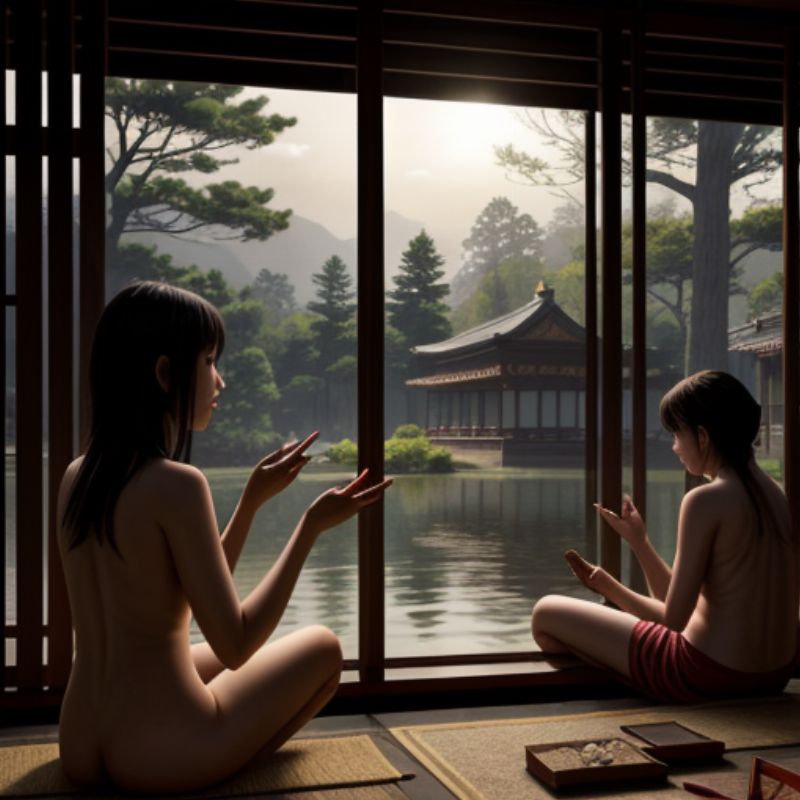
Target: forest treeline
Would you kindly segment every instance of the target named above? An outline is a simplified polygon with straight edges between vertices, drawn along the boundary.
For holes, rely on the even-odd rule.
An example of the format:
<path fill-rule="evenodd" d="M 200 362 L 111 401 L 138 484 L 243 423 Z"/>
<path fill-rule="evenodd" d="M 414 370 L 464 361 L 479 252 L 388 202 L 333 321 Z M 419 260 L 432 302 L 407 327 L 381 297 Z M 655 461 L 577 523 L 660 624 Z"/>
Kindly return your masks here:
<path fill-rule="evenodd" d="M 164 280 L 200 293 L 221 310 L 229 333 L 221 366 L 228 385 L 214 425 L 196 444 L 196 456 L 205 464 L 247 464 L 285 437 L 320 427 L 328 441 L 354 437 L 356 424 L 356 306 L 355 266 L 334 255 L 314 267 L 314 300 L 299 308 L 291 279 L 277 264 L 265 264 L 251 284 L 237 290 L 228 285 L 221 271 L 177 264 L 154 247 L 124 242 L 123 233 L 152 231 L 178 236 L 202 228 L 220 237 L 262 241 L 291 226 L 291 209 L 272 209 L 273 190 L 227 180 L 195 188 L 182 175 L 211 175 L 236 159 L 222 157 L 234 144 L 252 149 L 269 146 L 296 119 L 266 112 L 268 97 L 241 98 L 242 87 L 195 83 L 114 79 L 107 83 L 106 112 L 118 134 L 109 147 L 110 164 L 106 177 L 109 208 L 107 239 L 109 294 L 137 277 Z M 704 143 L 711 123 L 655 121 L 650 129 L 654 148 L 648 180 L 661 183 L 691 203 L 692 211 L 677 211 L 675 202 L 651 207 L 647 222 L 647 342 L 680 372 L 697 360 L 696 329 L 710 321 L 698 322 L 698 302 L 706 303 L 714 325 L 727 324 L 729 297 L 744 295 L 751 317 L 780 309 L 783 276 L 777 271 L 747 289 L 742 281 L 745 258 L 756 249 L 780 249 L 782 208 L 777 204 L 755 203 L 736 219 L 729 215 L 729 191 L 737 181 L 764 182 L 775 172 L 777 155 L 769 128 L 739 125 L 728 127 L 713 154 Z M 405 398 L 392 404 L 389 425 L 415 421 L 405 382 L 414 373 L 413 347 L 445 338 L 508 312 L 533 299 L 534 287 L 543 279 L 555 290 L 556 301 L 579 323 L 584 321 L 584 221 L 579 201 L 564 188 L 564 202 L 545 227 L 501 195 L 489 199 L 462 242 L 462 262 L 449 285 L 443 281 L 446 267 L 433 239 L 424 228 L 409 242 L 386 290 L 386 392 Z M 556 121 L 527 120 L 562 157 L 549 162 L 506 146 L 496 148 L 497 164 L 534 185 L 566 187 L 580 179 L 580 124 L 566 113 Z M 724 197 L 708 198 L 709 188 L 659 171 L 657 162 L 696 168 L 701 158 L 726 163 Z M 724 235 L 713 265 L 705 256 L 720 203 L 725 203 Z M 631 294 L 630 221 L 623 224 L 623 293 Z M 717 293 L 710 302 L 705 274 L 714 270 Z"/>

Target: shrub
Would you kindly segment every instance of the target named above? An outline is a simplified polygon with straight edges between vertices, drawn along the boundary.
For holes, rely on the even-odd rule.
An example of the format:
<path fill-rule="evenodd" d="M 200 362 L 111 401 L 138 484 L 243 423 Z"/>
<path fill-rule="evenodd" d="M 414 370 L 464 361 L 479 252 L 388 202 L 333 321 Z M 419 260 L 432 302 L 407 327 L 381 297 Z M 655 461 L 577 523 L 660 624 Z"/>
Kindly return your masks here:
<path fill-rule="evenodd" d="M 420 426 L 410 423 L 398 426 L 395 431 L 392 438 L 395 439 L 413 439 L 426 436 L 423 430 Z"/>
<path fill-rule="evenodd" d="M 357 465 L 358 455 L 357 444 L 349 439 L 344 439 L 329 448 L 325 454 L 331 462 L 351 466 Z"/>
<path fill-rule="evenodd" d="M 385 442 L 385 472 L 399 474 L 408 473 L 441 473 L 453 471 L 453 459 L 449 451 L 440 447 L 433 447 L 428 439 L 423 435 L 411 436 L 398 436 L 396 431 L 395 436 Z M 331 462 L 351 466 L 357 465 L 357 444 L 347 438 L 329 447 L 325 454 Z M 414 428 L 418 427 L 409 425 L 401 428 Z"/>

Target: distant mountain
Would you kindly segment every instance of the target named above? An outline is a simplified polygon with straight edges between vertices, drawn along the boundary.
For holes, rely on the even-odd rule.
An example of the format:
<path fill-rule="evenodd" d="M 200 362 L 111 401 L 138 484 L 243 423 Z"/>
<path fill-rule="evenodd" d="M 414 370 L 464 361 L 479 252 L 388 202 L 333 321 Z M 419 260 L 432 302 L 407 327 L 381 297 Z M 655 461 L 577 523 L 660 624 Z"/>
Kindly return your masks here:
<path fill-rule="evenodd" d="M 303 306 L 314 297 L 316 291 L 310 277 L 319 271 L 327 259 L 336 254 L 342 259 L 355 277 L 357 243 L 355 238 L 339 239 L 322 225 L 299 215 L 293 215 L 288 230 L 277 233 L 264 242 L 215 239 L 207 231 L 201 236 L 174 236 L 158 233 L 131 233 L 123 235 L 123 242 L 135 242 L 157 246 L 158 252 L 170 254 L 176 266 L 187 266 L 193 264 L 204 270 L 219 269 L 231 285 L 238 289 L 253 281 L 261 269 L 266 268 L 272 272 L 287 274 L 294 287 L 297 303 Z M 425 226 L 391 211 L 386 214 L 385 241 L 386 263 L 388 267 L 387 284 L 397 271 L 402 255 L 408 244 Z M 435 237 L 435 232 L 428 229 L 429 234 Z"/>
<path fill-rule="evenodd" d="M 155 245 L 159 254 L 171 255 L 174 265 L 183 267 L 194 265 L 205 271 L 212 269 L 220 270 L 228 283 L 238 290 L 252 282 L 252 275 L 230 247 L 230 242 L 207 240 L 199 240 L 183 236 L 175 236 L 154 232 L 125 233 L 121 239 L 121 243 L 136 243 L 148 246 Z"/>

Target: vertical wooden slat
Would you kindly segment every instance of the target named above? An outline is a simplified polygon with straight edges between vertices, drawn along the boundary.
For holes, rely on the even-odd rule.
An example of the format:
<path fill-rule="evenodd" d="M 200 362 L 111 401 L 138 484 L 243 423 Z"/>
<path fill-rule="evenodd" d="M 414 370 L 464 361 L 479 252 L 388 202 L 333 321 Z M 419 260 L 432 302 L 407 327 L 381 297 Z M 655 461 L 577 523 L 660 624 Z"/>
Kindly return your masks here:
<path fill-rule="evenodd" d="M 621 109 L 620 31 L 616 20 L 612 16 L 604 23 L 601 34 L 600 91 L 602 164 L 601 181 L 602 247 L 602 335 L 601 433 L 602 437 L 601 484 L 601 503 L 608 508 L 619 512 L 621 498 L 622 430 L 622 375 L 621 352 L 622 345 L 621 302 Z M 617 578 L 620 574 L 620 537 L 603 521 L 601 525 L 600 564 Z"/>
<path fill-rule="evenodd" d="M 0 210 L 5 230 L 6 224 L 6 165 L 5 150 L 6 90 L 5 73 L 8 64 L 7 41 L 7 25 L 8 3 L 3 0 L 0 4 L 0 63 L 3 69 L 0 79 L 0 117 L 2 124 L 4 151 L 0 160 L 0 185 L 2 192 L 0 199 Z M 6 686 L 6 642 L 5 627 L 8 614 L 6 604 L 6 543 L 9 532 L 6 526 L 6 493 L 5 488 L 0 494 L 0 517 L 3 523 L 3 539 L 0 545 L 0 610 L 0 631 L 3 635 L 0 639 L 0 690 Z M 7 366 L 6 357 L 8 316 L 9 306 L 7 296 L 7 275 L 6 248 L 5 243 L 0 250 L 0 279 L 5 300 L 3 318 L 0 333 L 0 374 L 3 378 L 3 387 L 0 405 L 4 427 L 3 447 L 4 459 L 4 480 L 7 473 L 6 446 L 6 374 Z"/>
<path fill-rule="evenodd" d="M 42 0 L 18 0 L 14 7 L 17 24 L 16 69 L 16 120 L 18 148 L 15 193 L 16 198 L 17 372 L 17 433 L 16 450 L 17 480 L 17 651 L 18 683 L 20 690 L 36 690 L 42 687 L 43 597 L 42 562 L 43 551 L 42 420 L 43 411 L 42 352 L 42 185 L 41 122 Z"/>
<path fill-rule="evenodd" d="M 73 246 L 72 96 L 73 58 L 73 0 L 49 0 L 47 11 L 48 135 L 48 287 L 49 309 L 49 445 L 48 486 L 49 496 L 48 545 L 48 682 L 51 689 L 62 690 L 66 687 L 71 665 L 71 619 L 56 537 L 58 488 L 62 474 L 73 456 L 73 334 L 72 292 L 73 280 L 72 250 Z"/>
<path fill-rule="evenodd" d="M 798 433 L 798 405 L 800 401 L 800 344 L 798 340 L 800 324 L 800 242 L 800 158 L 798 140 L 800 128 L 800 99 L 798 59 L 800 54 L 796 38 L 800 31 L 789 30 L 784 43 L 783 120 L 783 199 L 784 207 L 783 230 L 784 274 L 783 317 L 784 423 L 784 472 L 785 488 L 794 518 L 795 530 L 800 523 L 800 459 Z"/>
<path fill-rule="evenodd" d="M 632 295 L 633 304 L 632 327 L 633 336 L 631 373 L 632 411 L 632 446 L 633 500 L 646 519 L 647 499 L 647 418 L 646 395 L 647 391 L 646 324 L 646 120 L 644 108 L 644 23 L 642 1 L 638 0 L 634 10 L 631 41 L 631 87 L 632 163 Z M 646 591 L 646 582 L 640 565 L 636 557 L 631 557 L 630 572 L 630 586 L 637 591 Z"/>
<path fill-rule="evenodd" d="M 597 557 L 597 513 L 593 504 L 598 501 L 598 379 L 599 375 L 598 362 L 599 353 L 597 331 L 598 320 L 597 307 L 597 214 L 596 148 L 597 144 L 595 111 L 585 113 L 585 287 L 585 360 L 586 366 L 585 389 L 585 523 L 587 558 L 594 562 Z"/>
<path fill-rule="evenodd" d="M 384 397 L 384 246 L 383 134 L 382 61 L 382 3 L 360 0 L 358 6 L 357 101 L 358 141 L 358 423 L 359 469 L 369 468 L 372 483 L 380 481 L 383 475 Z M 384 540 L 383 503 L 379 502 L 361 511 L 359 517 L 359 666 L 362 683 L 373 683 L 383 681 L 385 648 L 384 595 Z"/>
<path fill-rule="evenodd" d="M 89 421 L 88 361 L 94 329 L 104 306 L 105 280 L 105 244 L 104 125 L 105 80 L 107 60 L 107 0 L 84 0 L 81 33 L 79 69 L 80 73 L 80 236 L 79 248 L 80 256 L 80 399 L 80 439 L 82 448 L 86 443 Z"/>

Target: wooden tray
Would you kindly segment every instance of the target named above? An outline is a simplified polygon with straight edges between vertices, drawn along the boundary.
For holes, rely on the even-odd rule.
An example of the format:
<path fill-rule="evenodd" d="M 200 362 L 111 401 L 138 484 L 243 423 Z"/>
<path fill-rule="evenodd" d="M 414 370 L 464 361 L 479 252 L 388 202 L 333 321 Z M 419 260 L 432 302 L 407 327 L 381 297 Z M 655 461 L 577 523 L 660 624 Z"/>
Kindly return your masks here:
<path fill-rule="evenodd" d="M 647 743 L 646 745 L 637 745 L 642 751 L 668 764 L 674 764 L 716 760 L 722 758 L 725 751 L 725 743 L 719 740 L 714 740 L 673 721 L 662 723 L 652 723 L 636 725 L 622 725 L 621 729 Z"/>
<path fill-rule="evenodd" d="M 605 739 L 588 739 L 526 746 L 526 765 L 528 772 L 548 787 L 555 789 L 591 784 L 636 782 L 648 780 L 665 779 L 667 772 L 667 765 L 642 751 L 629 741 L 616 737 Z"/>

